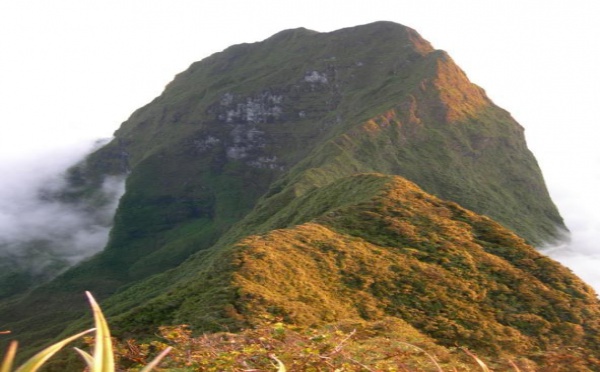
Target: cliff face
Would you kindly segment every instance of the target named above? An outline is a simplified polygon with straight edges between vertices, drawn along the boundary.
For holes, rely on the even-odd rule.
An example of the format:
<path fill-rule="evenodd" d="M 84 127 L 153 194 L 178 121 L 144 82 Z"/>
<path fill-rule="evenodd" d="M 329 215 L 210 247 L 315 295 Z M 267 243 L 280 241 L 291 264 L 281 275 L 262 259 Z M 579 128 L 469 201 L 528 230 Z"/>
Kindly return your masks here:
<path fill-rule="evenodd" d="M 425 327 L 421 315 L 432 313 L 439 325 L 427 331 L 447 343 L 452 339 L 474 345 L 494 332 L 515 335 L 530 348 L 563 344 L 559 328 L 582 323 L 580 306 L 564 320 L 559 315 L 569 298 L 579 298 L 597 317 L 594 294 L 564 268 L 536 254 L 529 245 L 556 239 L 564 225 L 548 194 L 536 160 L 527 148 L 521 126 L 489 100 L 482 89 L 472 84 L 446 53 L 434 49 L 413 30 L 387 21 L 323 34 L 303 29 L 283 31 L 260 43 L 236 45 L 196 63 L 175 78 L 155 100 L 138 110 L 115 132 L 115 138 L 72 171 L 80 183 L 81 196 L 98 187 L 103 175 L 127 175 L 126 191 L 118 208 L 108 245 L 103 252 L 22 297 L 0 305 L 0 315 L 4 323 L 25 339 L 50 337 L 86 309 L 80 294 L 89 289 L 105 301 L 108 314 L 121 314 L 121 324 L 145 331 L 163 321 L 193 323 L 200 329 L 211 328 L 210 324 L 248 324 L 267 308 L 274 308 L 294 322 L 325 321 L 332 317 L 376 317 L 382 314 L 410 319 L 416 327 Z M 335 314 L 294 312 L 273 289 L 278 280 L 292 280 L 299 268 L 262 285 L 255 268 L 262 266 L 258 250 L 279 251 L 273 240 L 285 242 L 276 261 L 304 253 L 311 266 L 323 261 L 336 278 L 330 289 L 321 288 L 312 300 L 307 285 L 294 288 L 294 307 L 308 309 L 329 295 L 335 303 L 335 287 L 354 294 L 353 302 Z M 397 201 L 392 190 L 427 195 L 428 208 Z M 549 315 L 537 315 L 538 332 L 510 324 L 527 322 L 518 314 L 534 314 L 542 306 Z M 466 329 L 490 317 L 494 331 L 468 336 Z M 504 309 L 518 318 L 496 312 L 504 306 L 500 298 L 514 298 L 514 307 Z M 376 210 L 345 208 L 360 202 L 374 203 Z M 438 293 L 436 309 L 429 309 L 427 293 Z M 585 325 L 578 337 L 586 340 L 596 324 Z M 41 301 L 46 303 L 43 315 L 32 305 Z M 368 265 L 384 266 L 380 278 Z M 466 310 L 467 302 L 478 300 L 482 304 Z M 465 311 L 475 314 L 468 322 L 461 318 Z M 182 299 L 190 296 L 196 299 L 193 307 Z M 181 288 L 196 288 L 194 297 Z M 360 249 L 353 257 L 354 241 Z M 359 180 L 372 186 L 365 190 Z"/>

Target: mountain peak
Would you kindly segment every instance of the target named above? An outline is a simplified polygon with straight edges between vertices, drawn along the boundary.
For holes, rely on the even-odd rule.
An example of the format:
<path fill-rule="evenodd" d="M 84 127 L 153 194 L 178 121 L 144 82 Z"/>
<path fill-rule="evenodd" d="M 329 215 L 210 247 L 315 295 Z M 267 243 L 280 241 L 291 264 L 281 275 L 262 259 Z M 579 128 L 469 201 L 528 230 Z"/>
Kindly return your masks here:
<path fill-rule="evenodd" d="M 284 42 L 297 37 L 306 37 L 316 35 L 320 33 L 303 27 L 299 27 L 297 28 L 283 30 L 271 36 L 264 41 L 267 42 Z"/>
<path fill-rule="evenodd" d="M 372 23 L 340 29 L 329 33 L 333 35 L 340 34 L 352 39 L 356 42 L 372 42 L 377 39 L 377 42 L 390 43 L 389 47 L 393 50 L 396 45 L 409 46 L 424 55 L 435 50 L 429 42 L 424 39 L 417 31 L 409 27 L 389 21 L 378 21 Z"/>
<path fill-rule="evenodd" d="M 175 77 L 160 96 L 135 112 L 116 132 L 114 140 L 91 155 L 75 169 L 79 183 L 70 197 L 91 198 L 105 176 L 119 174 L 127 177 L 126 193 L 121 198 L 107 247 L 96 256 L 22 296 L 0 303 L 3 324 L 24 340 L 43 340 L 85 312 L 85 303 L 74 300 L 87 289 L 105 302 L 107 314 L 122 314 L 115 326 L 150 334 L 162 323 L 184 322 L 194 324 L 200 331 L 255 322 L 254 314 L 271 313 L 299 323 L 351 317 L 374 318 L 381 316 L 398 316 L 444 343 L 481 344 L 484 351 L 514 350 L 510 343 L 512 335 L 528 349 L 565 345 L 565 337 L 596 341 L 597 305 L 590 289 L 559 265 L 535 253 L 529 243 L 538 244 L 558 238 L 563 222 L 547 191 L 537 162 L 527 147 L 521 126 L 505 111 L 493 104 L 444 51 L 437 51 L 414 30 L 391 22 L 379 22 L 323 33 L 300 28 L 282 31 L 263 41 L 233 46 L 200 61 Z M 264 277 L 265 257 L 278 257 L 272 267 L 291 275 Z M 333 268 L 302 274 L 305 267 L 291 267 L 302 262 L 318 267 L 325 262 Z M 594 319 L 587 324 L 581 320 L 583 304 L 588 304 Z M 316 305 L 336 302 L 337 316 Z M 341 304 L 340 292 L 354 301 L 348 306 Z M 577 302 L 576 309 L 567 308 L 569 301 Z M 291 295 L 296 312 L 288 307 Z M 330 289 L 315 293 L 319 285 Z M 47 305 L 40 315 L 38 303 Z M 497 347 L 484 342 L 497 339 Z M 486 331 L 488 319 L 494 331 Z"/>

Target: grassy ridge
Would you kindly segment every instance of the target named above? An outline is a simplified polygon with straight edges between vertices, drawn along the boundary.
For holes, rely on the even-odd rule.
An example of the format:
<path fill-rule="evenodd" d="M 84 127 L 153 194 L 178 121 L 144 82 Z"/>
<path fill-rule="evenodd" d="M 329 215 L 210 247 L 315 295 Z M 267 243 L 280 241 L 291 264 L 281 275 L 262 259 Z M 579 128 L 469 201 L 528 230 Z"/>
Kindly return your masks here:
<path fill-rule="evenodd" d="M 285 31 L 259 43 L 234 46 L 192 65 L 167 86 L 162 95 L 132 114 L 116 133 L 113 141 L 89 157 L 86 168 L 76 174 L 89 180 L 90 189 L 105 175 L 128 174 L 126 193 L 121 200 L 108 246 L 102 253 L 20 298 L 0 303 L 0 318 L 19 336 L 34 343 L 52 337 L 85 312 L 85 303 L 77 296 L 89 289 L 105 302 L 107 315 L 125 314 L 115 323 L 119 329 L 150 334 L 159 325 L 191 320 L 200 329 L 212 330 L 238 326 L 250 320 L 223 315 L 226 304 L 234 304 L 238 295 L 233 285 L 239 239 L 305 223 L 346 206 L 371 198 L 386 178 L 351 175 L 373 172 L 405 176 L 426 191 L 492 217 L 533 243 L 555 238 L 563 222 L 548 195 L 533 155 L 527 149 L 521 127 L 505 112 L 491 103 L 481 89 L 474 86 L 444 52 L 436 51 L 412 29 L 386 22 L 321 34 L 302 29 Z M 364 220 L 364 231 L 378 227 Z M 43 303 L 48 312 L 41 314 L 36 309 Z M 329 226 L 335 234 L 348 234 Z"/>
<path fill-rule="evenodd" d="M 307 211 L 303 217 L 292 208 L 273 217 L 273 221 L 291 226 L 244 238 L 235 244 L 225 244 L 211 254 L 198 256 L 175 271 L 157 276 L 156 281 L 175 283 L 167 292 L 114 318 L 117 329 L 144 333 L 161 325 L 186 323 L 197 331 L 233 330 L 242 327 L 259 327 L 279 319 L 287 323 L 306 326 L 326 324 L 343 320 L 374 321 L 388 317 L 398 317 L 443 346 L 464 345 L 483 356 L 497 358 L 525 357 L 539 361 L 546 352 L 576 344 L 590 357 L 597 353 L 600 307 L 593 291 L 566 268 L 539 253 L 513 233 L 489 219 L 427 194 L 411 183 L 401 178 L 374 174 L 363 174 L 342 179 L 308 194 L 301 200 Z M 141 284 L 107 301 L 108 308 L 114 300 L 121 311 L 129 297 L 145 291 Z"/>

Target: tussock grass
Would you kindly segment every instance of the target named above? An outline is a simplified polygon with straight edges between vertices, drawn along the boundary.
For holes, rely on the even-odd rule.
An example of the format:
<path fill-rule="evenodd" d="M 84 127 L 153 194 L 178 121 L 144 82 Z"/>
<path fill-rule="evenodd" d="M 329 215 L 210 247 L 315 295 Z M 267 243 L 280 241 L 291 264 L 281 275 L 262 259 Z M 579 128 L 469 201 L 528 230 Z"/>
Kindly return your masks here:
<path fill-rule="evenodd" d="M 279 322 L 235 333 L 223 332 L 193 337 L 189 326 L 160 327 L 160 341 L 139 344 L 132 338 L 116 345 L 117 358 L 124 371 L 136 372 L 149 356 L 160 351 L 169 344 L 174 348 L 162 363 L 168 371 L 276 371 L 280 372 L 305 371 L 336 371 L 355 372 L 362 371 L 443 372 L 492 371 L 491 367 L 471 351 L 464 349 L 449 350 L 426 342 L 414 340 L 410 342 L 398 341 L 404 335 L 384 331 L 376 332 L 383 324 L 360 325 L 352 324 L 355 328 L 350 331 L 344 330 L 351 324 L 340 324 L 316 329 L 300 328 Z M 513 361 L 494 364 L 494 371 L 521 371 Z"/>
<path fill-rule="evenodd" d="M 484 372 L 501 371 L 529 372 L 538 371 L 537 367 L 526 360 L 519 361 L 520 367 L 515 361 L 495 362 L 492 367 L 467 348 L 449 349 L 436 345 L 429 340 L 415 338 L 403 327 L 398 328 L 397 320 L 391 319 L 365 324 L 343 323 L 317 328 L 303 328 L 278 322 L 269 324 L 235 333 L 223 332 L 193 337 L 190 328 L 185 325 L 160 327 L 160 340 L 142 344 L 132 339 L 119 342 L 112 338 L 108 324 L 98 304 L 90 293 L 86 292 L 94 315 L 95 327 L 68 337 L 44 349 L 17 368 L 12 369 L 18 346 L 16 340 L 10 344 L 0 364 L 0 372 L 36 372 L 63 347 L 89 333 L 95 331 L 95 335 L 88 343 L 91 347 L 91 353 L 75 347 L 87 365 L 85 372 L 149 372 L 153 369 L 171 371 L 273 371 L 281 372 L 306 371 L 345 371 L 349 372 L 368 371 L 425 372 L 463 372 L 479 370 Z M 549 364 L 543 371 L 564 371 L 556 365 Z M 573 371 L 584 371 L 578 367 L 577 355 L 573 354 Z M 403 335 L 409 342 L 401 341 Z M 163 364 L 163 368 L 157 368 L 159 363 Z"/>

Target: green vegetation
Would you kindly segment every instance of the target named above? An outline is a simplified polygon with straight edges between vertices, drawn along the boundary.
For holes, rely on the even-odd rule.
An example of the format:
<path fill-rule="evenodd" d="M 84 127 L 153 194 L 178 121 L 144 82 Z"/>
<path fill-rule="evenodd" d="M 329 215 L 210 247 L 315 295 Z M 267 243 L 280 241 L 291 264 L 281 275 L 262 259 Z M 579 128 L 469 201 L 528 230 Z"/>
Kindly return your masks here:
<path fill-rule="evenodd" d="M 303 208 L 283 208 L 259 229 L 262 233 L 218 246 L 208 254 L 198 255 L 179 267 L 116 295 L 107 301 L 108 307 L 120 312 L 113 321 L 117 329 L 129 333 L 146 334 L 163 325 L 186 323 L 197 332 L 259 328 L 278 319 L 289 325 L 322 327 L 339 321 L 370 322 L 389 317 L 401 319 L 422 334 L 447 347 L 461 345 L 493 360 L 526 359 L 533 364 L 548 365 L 551 356 L 554 363 L 562 358 L 549 352 L 562 349 L 568 355 L 577 354 L 582 365 L 597 366 L 600 305 L 593 291 L 564 267 L 542 255 L 513 233 L 487 218 L 427 194 L 411 183 L 399 177 L 360 173 L 311 192 L 300 198 Z M 164 295 L 144 297 L 157 282 L 169 288 Z M 574 341 L 580 349 L 571 350 Z"/>
<path fill-rule="evenodd" d="M 459 344 L 490 360 L 522 358 L 539 365 L 575 365 L 568 357 L 550 362 L 547 356 L 558 348 L 579 359 L 582 371 L 594 369 L 600 341 L 600 306 L 594 292 L 565 268 L 536 252 L 532 245 L 558 238 L 564 225 L 547 192 L 537 162 L 527 148 L 521 126 L 488 99 L 442 51 L 436 51 L 414 31 L 385 21 L 324 34 L 301 29 L 284 31 L 260 43 L 237 45 L 194 64 L 168 85 L 162 95 L 132 114 L 116 133 L 115 139 L 69 173 L 80 192 L 67 197 L 92 197 L 103 176 L 127 174 L 126 192 L 121 200 L 106 250 L 45 284 L 0 302 L 0 318 L 28 347 L 26 354 L 53 339 L 64 337 L 88 323 L 79 293 L 91 289 L 102 301 L 116 337 L 146 339 L 161 327 L 188 324 L 193 333 L 257 330 L 279 321 L 301 333 L 345 322 L 374 324 L 385 319 L 395 319 L 444 349 Z M 280 360 L 289 365 L 290 359 L 281 354 Z M 568 350 L 576 342 L 579 351 Z"/>

